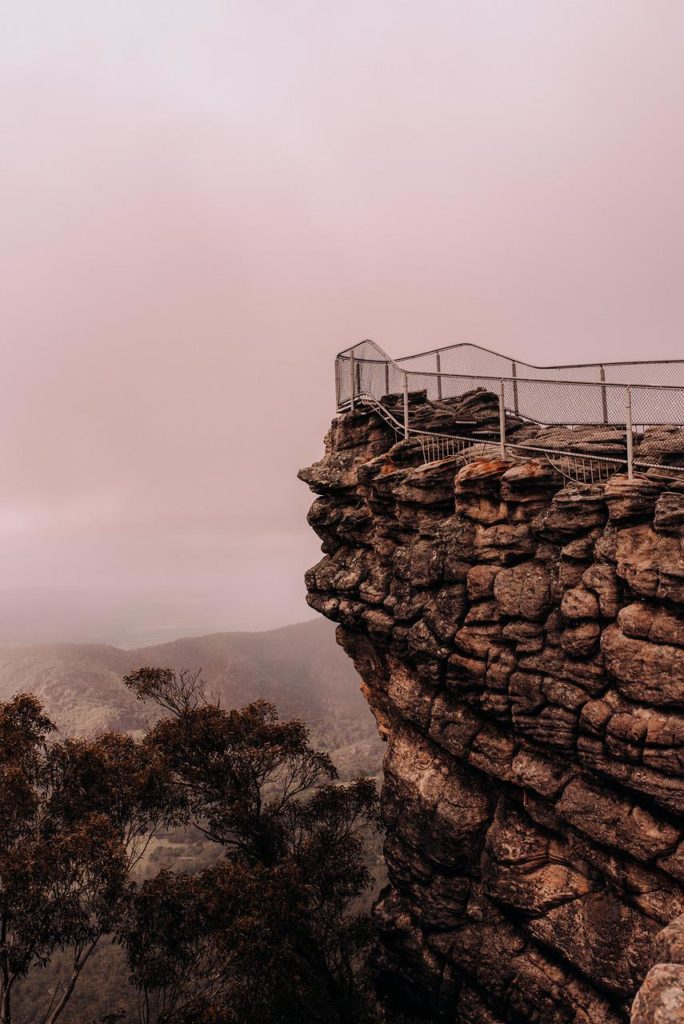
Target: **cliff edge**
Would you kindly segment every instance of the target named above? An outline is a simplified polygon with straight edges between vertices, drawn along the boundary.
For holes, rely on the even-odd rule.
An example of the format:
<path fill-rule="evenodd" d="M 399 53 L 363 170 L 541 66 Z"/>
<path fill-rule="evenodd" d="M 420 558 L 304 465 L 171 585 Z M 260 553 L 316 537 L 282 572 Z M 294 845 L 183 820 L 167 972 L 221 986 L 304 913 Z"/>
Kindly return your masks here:
<path fill-rule="evenodd" d="M 684 762 L 684 484 L 654 474 L 630 480 L 619 475 L 602 484 L 570 483 L 545 461 L 453 457 L 424 465 L 416 441 L 395 442 L 392 432 L 375 412 L 361 407 L 334 420 L 322 460 L 299 474 L 317 495 L 308 520 L 322 540 L 324 558 L 306 574 L 309 605 L 338 624 L 338 641 L 353 660 L 387 748 L 382 804 L 389 883 L 374 910 L 382 942 L 377 978 L 391 1020 L 447 1021 L 456 1024 L 619 1024 L 673 1024 L 684 1021 L 684 916 Z M 412 396 L 413 412 L 424 428 L 444 429 L 449 415 L 486 420 L 492 404 L 478 394 L 443 404 Z"/>

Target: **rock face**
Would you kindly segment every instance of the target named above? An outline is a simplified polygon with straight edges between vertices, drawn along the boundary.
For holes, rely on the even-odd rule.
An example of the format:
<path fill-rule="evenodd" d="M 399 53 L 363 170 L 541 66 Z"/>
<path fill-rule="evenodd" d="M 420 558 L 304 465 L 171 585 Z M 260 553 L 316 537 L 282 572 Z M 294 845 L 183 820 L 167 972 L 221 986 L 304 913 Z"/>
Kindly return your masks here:
<path fill-rule="evenodd" d="M 389 884 L 374 910 L 382 942 L 377 978 L 391 1020 L 447 1021 L 453 1024 L 619 1024 L 672 1024 L 684 1021 L 684 931 L 671 923 L 684 912 L 684 488 L 662 478 L 614 478 L 605 486 L 568 483 L 543 461 L 463 460 L 452 458 L 423 466 L 415 441 L 397 443 L 377 414 L 361 409 L 334 420 L 322 460 L 299 474 L 317 495 L 308 520 L 322 540 L 324 557 L 306 576 L 310 606 L 339 623 L 338 640 L 355 664 L 387 748 L 382 806 Z M 422 425 L 445 422 L 444 402 L 419 407 Z"/>

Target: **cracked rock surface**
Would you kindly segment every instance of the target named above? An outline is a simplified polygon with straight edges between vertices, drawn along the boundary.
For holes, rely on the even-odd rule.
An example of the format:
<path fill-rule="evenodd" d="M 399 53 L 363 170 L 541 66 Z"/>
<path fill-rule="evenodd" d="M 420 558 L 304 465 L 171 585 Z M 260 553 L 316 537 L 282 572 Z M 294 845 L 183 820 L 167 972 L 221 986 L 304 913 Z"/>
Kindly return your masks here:
<path fill-rule="evenodd" d="M 460 1024 L 680 1024 L 684 1021 L 684 854 L 684 487 L 661 476 L 611 479 L 607 484 L 570 484 L 543 460 L 479 459 L 465 466 L 458 457 L 424 465 L 415 441 L 398 443 L 377 414 L 360 408 L 333 421 L 322 460 L 299 474 L 317 495 L 308 520 L 322 540 L 323 559 L 307 573 L 308 602 L 339 625 L 338 641 L 353 660 L 387 748 L 382 799 L 389 882 L 374 911 L 383 946 L 376 972 L 390 1020 L 442 1021 Z M 492 404 L 480 395 L 450 403 L 428 403 L 412 396 L 413 412 L 425 428 L 475 412 L 486 425 Z M 597 447 L 616 443 L 595 428 Z"/>

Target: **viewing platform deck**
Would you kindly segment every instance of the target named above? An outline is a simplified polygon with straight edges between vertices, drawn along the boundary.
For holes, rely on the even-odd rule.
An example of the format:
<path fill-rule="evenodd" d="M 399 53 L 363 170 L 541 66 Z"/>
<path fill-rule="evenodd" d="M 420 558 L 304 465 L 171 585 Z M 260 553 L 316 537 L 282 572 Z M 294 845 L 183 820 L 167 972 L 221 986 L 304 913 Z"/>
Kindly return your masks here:
<path fill-rule="evenodd" d="M 614 362 L 538 367 L 471 344 L 460 344 L 394 359 L 368 339 L 337 354 L 335 365 L 336 406 L 341 413 L 363 406 L 373 407 L 401 439 L 418 441 L 425 461 L 458 456 L 465 462 L 494 453 L 507 458 L 544 457 L 569 479 L 587 483 L 603 480 L 616 473 L 646 473 L 670 476 L 684 484 L 684 360 Z M 468 404 L 477 396 L 490 395 L 491 410 L 484 422 L 468 417 Z M 422 401 L 432 408 L 429 427 L 418 410 Z M 440 427 L 434 430 L 435 413 Z"/>

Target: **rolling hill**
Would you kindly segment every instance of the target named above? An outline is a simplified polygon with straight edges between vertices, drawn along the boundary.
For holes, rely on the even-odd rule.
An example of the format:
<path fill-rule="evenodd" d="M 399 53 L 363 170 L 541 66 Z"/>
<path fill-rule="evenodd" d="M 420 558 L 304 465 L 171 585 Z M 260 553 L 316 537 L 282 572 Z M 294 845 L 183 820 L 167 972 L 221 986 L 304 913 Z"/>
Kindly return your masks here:
<path fill-rule="evenodd" d="M 169 667 L 176 670 L 201 668 L 209 690 L 225 706 L 241 706 L 259 697 L 274 701 L 283 717 L 300 717 L 310 725 L 315 743 L 332 753 L 343 776 L 378 773 L 382 754 L 373 719 L 359 690 L 359 679 L 346 656 L 335 643 L 333 626 L 318 619 L 265 632 L 209 634 L 131 650 L 105 645 L 75 643 L 0 645 L 0 701 L 22 691 L 34 693 L 40 698 L 62 734 L 92 735 L 107 729 L 138 731 L 155 717 L 154 710 L 137 702 L 122 685 L 122 675 L 143 665 Z"/>

